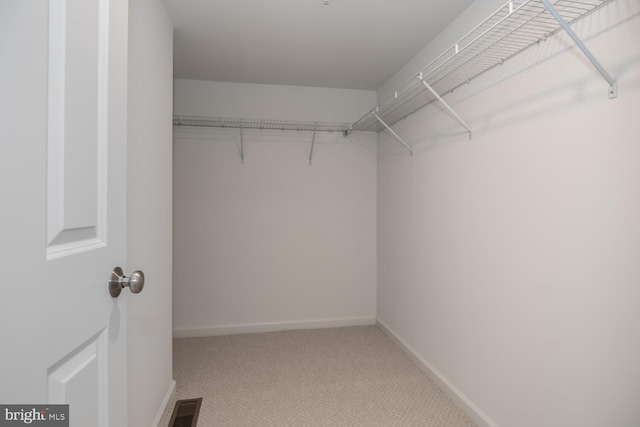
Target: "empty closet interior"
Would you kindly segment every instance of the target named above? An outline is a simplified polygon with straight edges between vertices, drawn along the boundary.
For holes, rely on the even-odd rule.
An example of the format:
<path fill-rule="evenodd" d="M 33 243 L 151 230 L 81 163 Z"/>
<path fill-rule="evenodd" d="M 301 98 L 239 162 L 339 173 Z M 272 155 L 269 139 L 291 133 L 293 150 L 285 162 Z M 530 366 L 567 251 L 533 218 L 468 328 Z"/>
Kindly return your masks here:
<path fill-rule="evenodd" d="M 640 400 L 640 343 L 637 332 L 640 321 L 640 63 L 640 3 L 636 0 L 475 0 L 445 28 L 377 90 L 195 80 L 177 77 L 174 86 L 174 337 L 186 337 L 307 328 L 377 324 L 398 342 L 479 425 L 522 426 L 631 426 L 640 419 L 640 412 L 628 402 Z"/>

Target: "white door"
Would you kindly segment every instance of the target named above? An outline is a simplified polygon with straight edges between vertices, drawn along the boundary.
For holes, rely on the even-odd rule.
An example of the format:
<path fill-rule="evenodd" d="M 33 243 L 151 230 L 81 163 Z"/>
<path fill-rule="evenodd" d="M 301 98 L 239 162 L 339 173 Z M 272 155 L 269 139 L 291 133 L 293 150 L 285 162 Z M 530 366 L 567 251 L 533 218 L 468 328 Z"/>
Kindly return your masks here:
<path fill-rule="evenodd" d="M 126 389 L 127 364 L 126 359 L 127 299 L 133 297 L 126 288 L 117 300 L 109 296 L 107 282 L 112 267 L 126 267 L 126 152 L 127 0 L 0 0 L 0 264 L 0 404 L 26 404 L 69 403 L 71 427 L 127 426 Z"/>

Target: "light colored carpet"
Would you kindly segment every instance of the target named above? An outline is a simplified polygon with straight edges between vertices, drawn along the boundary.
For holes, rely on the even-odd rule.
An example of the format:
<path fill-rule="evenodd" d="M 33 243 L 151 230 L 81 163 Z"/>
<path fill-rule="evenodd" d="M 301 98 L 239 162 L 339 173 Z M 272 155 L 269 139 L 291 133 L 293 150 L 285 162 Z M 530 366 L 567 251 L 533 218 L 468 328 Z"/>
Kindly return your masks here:
<path fill-rule="evenodd" d="M 200 338 L 174 339 L 174 378 L 177 382 L 176 399 L 203 398 L 198 426 L 405 426 L 470 427 L 475 425 L 442 391 L 375 326 L 306 330 Z M 167 418 L 162 426 L 169 424 Z"/>

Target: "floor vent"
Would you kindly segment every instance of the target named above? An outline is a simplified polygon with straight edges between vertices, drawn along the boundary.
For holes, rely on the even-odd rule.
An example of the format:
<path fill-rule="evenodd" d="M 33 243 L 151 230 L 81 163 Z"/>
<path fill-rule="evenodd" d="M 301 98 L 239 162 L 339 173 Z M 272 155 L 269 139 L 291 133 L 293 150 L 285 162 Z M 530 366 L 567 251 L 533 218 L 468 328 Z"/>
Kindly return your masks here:
<path fill-rule="evenodd" d="M 202 398 L 198 398 L 196 399 L 178 400 L 175 405 L 168 427 L 195 427 L 197 424 L 198 416 L 201 406 Z"/>

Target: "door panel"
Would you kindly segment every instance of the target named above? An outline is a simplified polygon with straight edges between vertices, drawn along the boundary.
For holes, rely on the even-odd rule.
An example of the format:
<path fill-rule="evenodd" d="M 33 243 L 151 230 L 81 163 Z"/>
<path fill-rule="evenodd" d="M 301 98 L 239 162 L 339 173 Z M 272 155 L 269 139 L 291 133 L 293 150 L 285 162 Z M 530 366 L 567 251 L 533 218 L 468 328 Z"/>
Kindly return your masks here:
<path fill-rule="evenodd" d="M 0 403 L 28 404 L 69 403 L 71 426 L 127 426 L 126 386 L 127 358 L 127 299 L 132 296 L 126 289 L 118 299 L 110 298 L 107 283 L 111 269 L 116 266 L 126 267 L 126 158 L 127 0 L 0 0 L 0 86 L 0 190 L 0 259 L 2 263 L 3 283 L 0 299 Z"/>
<path fill-rule="evenodd" d="M 104 246 L 104 226 L 106 203 L 105 183 L 106 162 L 108 87 L 107 81 L 108 73 L 102 71 L 108 63 L 108 41 L 109 37 L 108 4 L 105 0 L 68 0 L 49 2 L 48 132 L 48 219 L 47 226 L 48 244 L 47 251 L 48 259 Z"/>
<path fill-rule="evenodd" d="M 108 345 L 104 330 L 92 339 L 49 370 L 48 376 L 49 394 L 49 404 L 68 403 L 73 406 L 73 421 L 76 425 L 85 426 L 106 426 L 108 409 L 106 396 L 108 391 L 106 382 L 107 366 L 106 362 Z"/>

